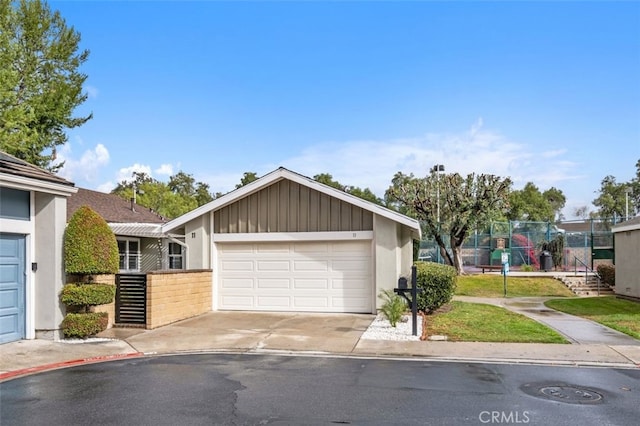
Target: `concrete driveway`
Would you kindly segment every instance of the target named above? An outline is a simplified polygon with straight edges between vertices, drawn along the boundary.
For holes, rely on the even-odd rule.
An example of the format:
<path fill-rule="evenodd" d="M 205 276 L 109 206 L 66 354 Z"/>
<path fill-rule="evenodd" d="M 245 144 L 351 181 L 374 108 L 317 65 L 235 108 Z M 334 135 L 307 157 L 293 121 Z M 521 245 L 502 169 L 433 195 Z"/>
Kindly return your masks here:
<path fill-rule="evenodd" d="M 145 353 L 173 353 L 183 351 L 232 350 L 251 350 L 256 349 L 342 353 L 352 353 L 360 337 L 374 319 L 374 315 L 358 314 L 269 313 L 247 312 L 211 312 L 206 314 L 153 330 L 117 329 L 109 330 L 114 337 L 126 340 L 137 351 Z"/>

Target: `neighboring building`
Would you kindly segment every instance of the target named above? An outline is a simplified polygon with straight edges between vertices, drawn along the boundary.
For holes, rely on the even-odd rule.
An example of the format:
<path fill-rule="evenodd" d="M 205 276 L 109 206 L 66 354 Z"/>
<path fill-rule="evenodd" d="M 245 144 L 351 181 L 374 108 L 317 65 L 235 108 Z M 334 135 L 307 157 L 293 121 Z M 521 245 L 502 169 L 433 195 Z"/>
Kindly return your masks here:
<path fill-rule="evenodd" d="M 616 267 L 615 289 L 616 295 L 621 297 L 628 298 L 640 301 L 640 265 L 639 261 L 640 245 L 640 216 L 614 226 L 612 230 L 614 234 L 615 244 L 615 269 Z"/>
<path fill-rule="evenodd" d="M 68 197 L 77 191 L 73 183 L 0 151 L 0 344 L 23 339 L 44 338 L 60 338 L 60 326 L 64 312 L 58 296 L 65 282 L 63 249 Z"/>
<path fill-rule="evenodd" d="M 128 201 L 117 195 L 104 193 L 81 188 L 68 199 L 67 222 L 77 209 L 84 205 L 88 206 L 102 216 L 116 235 L 120 257 L 120 273 L 144 273 L 152 271 L 168 269 L 185 269 L 183 258 L 183 241 L 162 232 L 162 226 L 167 220 L 151 210 L 137 204 L 132 200 Z"/>
<path fill-rule="evenodd" d="M 374 313 L 381 302 L 378 296 L 381 290 L 395 288 L 400 276 L 409 276 L 413 258 L 413 239 L 420 240 L 420 227 L 418 221 L 280 167 L 259 179 L 167 223 L 162 226 L 162 231 L 181 234 L 187 246 L 186 263 L 189 269 L 213 269 L 213 310 L 241 310 Z"/>

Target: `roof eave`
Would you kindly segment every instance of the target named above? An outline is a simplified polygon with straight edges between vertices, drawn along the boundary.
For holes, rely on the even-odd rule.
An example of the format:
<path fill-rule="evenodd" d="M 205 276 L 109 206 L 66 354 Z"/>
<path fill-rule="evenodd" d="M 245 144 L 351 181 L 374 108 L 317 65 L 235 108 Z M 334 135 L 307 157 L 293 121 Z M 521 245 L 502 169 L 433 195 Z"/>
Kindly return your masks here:
<path fill-rule="evenodd" d="M 282 167 L 281 167 L 256 180 L 190 212 L 167 223 L 163 227 L 163 233 L 175 229 L 204 214 L 221 208 L 274 183 L 283 179 L 287 179 L 359 207 L 409 227 L 420 240 L 421 234 L 420 223 L 416 220 L 348 193 L 321 183 Z"/>
<path fill-rule="evenodd" d="M 72 183 L 58 183 L 50 181 L 22 176 L 2 173 L 0 176 L 0 182 L 3 186 L 21 190 L 41 192 L 64 196 L 69 196 L 77 192 L 78 188 Z"/>

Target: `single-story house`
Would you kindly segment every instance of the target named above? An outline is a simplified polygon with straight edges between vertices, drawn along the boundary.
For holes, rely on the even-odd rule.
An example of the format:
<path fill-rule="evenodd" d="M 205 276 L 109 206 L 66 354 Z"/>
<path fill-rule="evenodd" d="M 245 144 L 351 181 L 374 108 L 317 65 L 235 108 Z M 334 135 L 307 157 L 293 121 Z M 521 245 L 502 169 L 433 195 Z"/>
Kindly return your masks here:
<path fill-rule="evenodd" d="M 381 303 L 378 297 L 381 290 L 395 288 L 399 277 L 409 275 L 413 259 L 413 239 L 420 239 L 420 226 L 418 221 L 286 169 L 281 168 L 161 226 L 165 234 L 183 237 L 187 247 L 185 263 L 189 269 L 212 269 L 213 310 L 239 310 L 374 313 Z"/>
<path fill-rule="evenodd" d="M 65 281 L 63 254 L 63 237 L 66 225 L 67 199 L 78 190 L 73 183 L 0 151 L 0 344 L 23 339 L 44 338 L 59 338 L 59 326 L 64 316 L 64 307 L 59 300 L 59 294 Z"/>
<path fill-rule="evenodd" d="M 621 223 L 611 228 L 614 234 L 615 246 L 615 256 L 616 280 L 615 291 L 617 296 L 636 300 L 640 302 L 640 266 L 638 262 L 638 255 L 640 252 L 640 216 L 634 218 Z"/>
<path fill-rule="evenodd" d="M 117 195 L 104 193 L 81 188 L 69 198 L 67 204 L 67 222 L 77 209 L 84 205 L 88 206 L 99 214 L 109 225 L 116 237 L 120 256 L 120 273 L 144 273 L 157 270 L 184 269 L 183 258 L 183 249 L 185 245 L 183 241 L 168 234 L 163 233 L 162 226 L 167 220 L 148 208 L 138 205 L 133 199 L 129 201 Z"/>

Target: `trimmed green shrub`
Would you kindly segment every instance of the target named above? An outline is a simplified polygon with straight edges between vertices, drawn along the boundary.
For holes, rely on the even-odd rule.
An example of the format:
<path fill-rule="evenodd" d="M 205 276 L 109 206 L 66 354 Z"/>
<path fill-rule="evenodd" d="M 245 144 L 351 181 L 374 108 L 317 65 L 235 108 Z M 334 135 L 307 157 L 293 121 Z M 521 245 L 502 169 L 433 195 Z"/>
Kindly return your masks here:
<path fill-rule="evenodd" d="M 419 290 L 417 298 L 417 309 L 427 314 L 433 313 L 436 310 L 451 300 L 455 291 L 457 280 L 457 273 L 455 267 L 429 262 L 417 262 L 417 286 Z"/>
<path fill-rule="evenodd" d="M 102 331 L 106 330 L 108 323 L 108 315 L 104 312 L 98 312 L 96 313 L 70 313 L 65 316 L 61 326 L 64 336 L 68 338 L 86 338 L 94 335 Z"/>
<path fill-rule="evenodd" d="M 520 267 L 520 270 L 523 272 L 530 272 L 534 271 L 534 267 L 531 265 L 526 264 L 522 264 Z"/>
<path fill-rule="evenodd" d="M 65 305 L 72 306 L 94 306 L 106 304 L 113 302 L 116 290 L 115 286 L 110 284 L 81 284 L 71 283 L 64 286 L 62 290 L 60 299 Z"/>
<path fill-rule="evenodd" d="M 615 266 L 610 264 L 599 264 L 596 269 L 598 274 L 601 278 L 605 284 L 613 286 L 615 285 Z"/>
<path fill-rule="evenodd" d="M 394 293 L 393 290 L 385 289 L 380 294 L 378 297 L 383 298 L 385 301 L 380 310 L 381 312 L 390 323 L 391 327 L 396 327 L 397 321 L 398 323 L 407 309 L 407 304 L 404 298 Z"/>
<path fill-rule="evenodd" d="M 117 242 L 115 236 L 104 219 L 88 206 L 81 206 L 74 214 L 69 221 L 64 238 L 64 253 L 65 269 L 67 274 L 91 275 L 96 274 L 116 274 L 119 269 L 119 256 Z"/>

